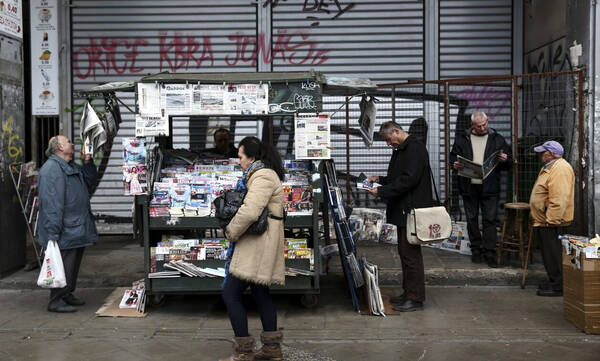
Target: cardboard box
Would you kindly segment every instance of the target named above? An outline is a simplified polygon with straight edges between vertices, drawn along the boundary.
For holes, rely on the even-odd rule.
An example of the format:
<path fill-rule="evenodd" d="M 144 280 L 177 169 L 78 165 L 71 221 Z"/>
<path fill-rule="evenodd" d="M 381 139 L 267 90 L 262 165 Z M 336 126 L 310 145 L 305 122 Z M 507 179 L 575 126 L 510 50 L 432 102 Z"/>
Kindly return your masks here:
<path fill-rule="evenodd" d="M 582 251 L 577 258 L 576 250 L 572 250 L 568 255 L 563 248 L 563 280 L 564 310 L 565 318 L 572 323 L 579 329 L 590 334 L 600 334 L 600 259 L 588 259 Z"/>

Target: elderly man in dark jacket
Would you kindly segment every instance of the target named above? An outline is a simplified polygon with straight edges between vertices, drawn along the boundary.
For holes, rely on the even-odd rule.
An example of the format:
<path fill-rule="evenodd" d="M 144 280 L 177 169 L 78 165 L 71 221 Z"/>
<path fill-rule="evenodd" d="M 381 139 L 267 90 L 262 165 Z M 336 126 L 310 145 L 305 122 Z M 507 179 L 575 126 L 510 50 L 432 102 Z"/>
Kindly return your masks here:
<path fill-rule="evenodd" d="M 84 250 L 86 246 L 94 245 L 98 237 L 91 211 L 89 198 L 91 189 L 96 183 L 96 169 L 89 155 L 82 155 L 83 161 L 83 166 L 76 164 L 73 159 L 74 155 L 74 145 L 68 138 L 59 135 L 50 139 L 46 154 L 49 158 L 40 169 L 38 186 L 39 196 L 39 213 L 38 222 L 39 234 L 38 241 L 43 247 L 47 246 L 48 241 L 52 240 L 56 241 L 61 251 L 67 284 L 64 288 L 52 289 L 48 305 L 48 311 L 55 312 L 76 312 L 75 306 L 82 306 L 84 302 L 73 295 Z"/>
<path fill-rule="evenodd" d="M 455 142 L 450 153 L 450 164 L 457 172 L 461 166 L 457 159 L 459 155 L 480 164 L 497 151 L 501 151 L 498 155 L 500 164 L 483 180 L 464 177 L 458 177 L 459 189 L 465 209 L 469 239 L 471 244 L 472 262 L 477 263 L 485 261 L 489 267 L 497 267 L 496 247 L 497 237 L 496 222 L 500 189 L 501 170 L 510 168 L 512 161 L 512 153 L 503 136 L 493 129 L 488 127 L 488 117 L 484 112 L 478 111 L 472 114 L 471 118 L 472 122 L 471 127 L 464 132 L 457 132 Z M 483 238 L 479 228 L 479 211 L 480 207 L 482 211 L 483 227 Z"/>
<path fill-rule="evenodd" d="M 421 310 L 425 299 L 424 268 L 421 250 L 421 246 L 408 243 L 406 235 L 406 216 L 412 208 L 428 207 L 433 205 L 430 168 L 427 149 L 421 141 L 405 132 L 399 124 L 391 121 L 381 124 L 380 134 L 389 146 L 394 147 L 386 177 L 371 176 L 368 180 L 380 183 L 380 187 L 369 190 L 373 195 L 381 197 L 387 204 L 386 214 L 388 223 L 395 224 L 398 228 L 398 250 L 402 263 L 403 285 L 404 293 L 400 296 L 392 298 L 393 308 L 402 312 Z"/>

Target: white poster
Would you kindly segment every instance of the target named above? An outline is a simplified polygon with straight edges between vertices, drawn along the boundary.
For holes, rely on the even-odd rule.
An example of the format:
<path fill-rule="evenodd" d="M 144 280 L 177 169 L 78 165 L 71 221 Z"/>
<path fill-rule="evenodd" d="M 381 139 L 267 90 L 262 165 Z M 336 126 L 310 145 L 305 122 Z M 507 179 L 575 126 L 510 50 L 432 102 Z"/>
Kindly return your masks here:
<path fill-rule="evenodd" d="M 22 19 L 22 0 L 0 0 L 0 33 L 21 39 L 23 38 Z M 32 12 L 36 3 L 43 3 L 44 1 L 32 0 L 32 6 L 31 4 Z M 45 1 L 47 3 L 54 3 L 56 6 L 56 1 Z M 32 16 L 32 25 L 36 21 Z"/>
<path fill-rule="evenodd" d="M 135 119 L 135 123 L 136 127 L 135 136 L 137 137 L 158 136 L 162 135 L 167 136 L 169 135 L 169 125 L 168 118 L 162 117 L 161 114 L 136 114 Z"/>
<path fill-rule="evenodd" d="M 149 83 L 137 83 L 138 88 L 137 91 L 139 111 L 140 114 L 161 114 L 160 88 L 157 84 Z"/>
<path fill-rule="evenodd" d="M 321 113 L 322 114 L 306 113 L 298 113 L 295 117 L 295 155 L 296 159 L 330 159 L 331 155 L 330 136 L 330 123 L 329 114 Z"/>
<path fill-rule="evenodd" d="M 224 90 L 226 87 L 220 84 L 202 84 L 193 86 L 192 101 L 192 110 L 193 114 L 224 114 Z"/>
<path fill-rule="evenodd" d="M 190 85 L 184 84 L 164 84 L 160 92 L 161 100 L 161 106 L 164 110 L 167 116 L 174 115 L 187 115 L 191 114 L 191 104 L 192 90 Z"/>
<path fill-rule="evenodd" d="M 59 115 L 59 90 L 58 27 L 57 0 L 32 0 L 30 10 L 31 20 L 30 33 L 31 49 L 31 86 L 32 112 L 33 115 Z"/>

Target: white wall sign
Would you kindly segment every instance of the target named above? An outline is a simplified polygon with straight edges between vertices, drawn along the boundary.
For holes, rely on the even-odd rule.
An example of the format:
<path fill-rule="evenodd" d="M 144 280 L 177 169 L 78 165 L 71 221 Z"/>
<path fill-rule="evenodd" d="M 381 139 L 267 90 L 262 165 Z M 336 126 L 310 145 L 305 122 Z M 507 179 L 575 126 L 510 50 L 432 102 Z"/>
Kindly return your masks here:
<path fill-rule="evenodd" d="M 59 115 L 59 63 L 58 54 L 59 50 L 58 43 L 58 11 L 57 4 L 58 0 L 32 0 L 30 9 L 31 23 L 30 29 L 31 53 L 31 82 L 32 115 Z"/>
<path fill-rule="evenodd" d="M 23 38 L 22 19 L 22 4 L 21 0 L 0 0 L 0 32 L 7 35 L 21 39 Z"/>

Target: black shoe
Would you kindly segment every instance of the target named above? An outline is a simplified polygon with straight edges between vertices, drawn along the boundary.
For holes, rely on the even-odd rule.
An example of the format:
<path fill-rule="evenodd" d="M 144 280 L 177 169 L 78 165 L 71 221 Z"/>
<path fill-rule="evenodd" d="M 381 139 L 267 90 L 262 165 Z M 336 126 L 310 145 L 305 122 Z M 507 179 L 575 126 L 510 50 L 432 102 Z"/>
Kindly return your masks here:
<path fill-rule="evenodd" d="M 543 283 L 539 284 L 537 289 L 540 290 L 551 290 L 553 289 L 552 284 L 548 283 Z"/>
<path fill-rule="evenodd" d="M 419 302 L 410 300 L 411 299 L 407 299 L 402 303 L 393 305 L 393 309 L 400 312 L 409 312 L 423 310 L 424 307 L 423 302 Z"/>
<path fill-rule="evenodd" d="M 85 301 L 82 300 L 76 297 L 72 294 L 69 294 L 63 298 L 63 300 L 67 305 L 76 306 L 81 306 L 85 305 Z"/>
<path fill-rule="evenodd" d="M 405 294 L 401 294 L 403 295 L 392 297 L 390 299 L 390 303 L 395 304 L 401 304 L 405 302 L 406 300 L 407 299 Z"/>
<path fill-rule="evenodd" d="M 48 306 L 48 310 L 49 312 L 66 313 L 70 313 L 75 312 L 78 310 L 76 308 L 70 305 L 59 305 L 61 306 L 53 307 Z"/>
<path fill-rule="evenodd" d="M 472 263 L 481 263 L 483 262 L 483 258 L 481 252 L 479 251 L 472 250 L 472 252 L 471 259 Z"/>
<path fill-rule="evenodd" d="M 494 257 L 487 257 L 486 256 L 485 261 L 488 267 L 493 268 L 498 268 L 499 266 L 498 262 L 497 264 L 497 259 Z"/>
<path fill-rule="evenodd" d="M 551 290 L 538 289 L 536 293 L 538 296 L 547 297 L 559 297 L 563 296 L 563 291 L 561 290 L 557 290 L 549 289 Z"/>

